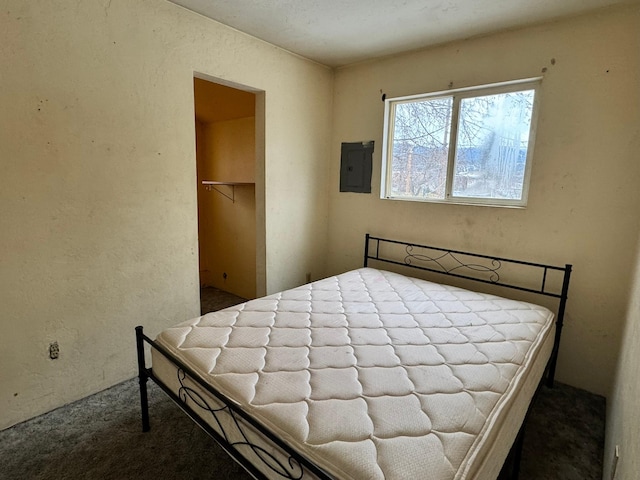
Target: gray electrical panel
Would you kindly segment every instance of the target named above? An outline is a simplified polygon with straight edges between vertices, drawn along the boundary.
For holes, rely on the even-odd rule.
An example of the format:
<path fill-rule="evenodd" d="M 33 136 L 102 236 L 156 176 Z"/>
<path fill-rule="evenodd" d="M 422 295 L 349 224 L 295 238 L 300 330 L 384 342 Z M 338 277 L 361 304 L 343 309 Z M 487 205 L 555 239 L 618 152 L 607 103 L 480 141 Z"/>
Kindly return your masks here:
<path fill-rule="evenodd" d="M 365 142 L 342 143 L 341 154 L 340 183 L 340 192 L 371 193 L 372 161 L 372 156 L 374 149 L 374 141 L 369 141 Z"/>

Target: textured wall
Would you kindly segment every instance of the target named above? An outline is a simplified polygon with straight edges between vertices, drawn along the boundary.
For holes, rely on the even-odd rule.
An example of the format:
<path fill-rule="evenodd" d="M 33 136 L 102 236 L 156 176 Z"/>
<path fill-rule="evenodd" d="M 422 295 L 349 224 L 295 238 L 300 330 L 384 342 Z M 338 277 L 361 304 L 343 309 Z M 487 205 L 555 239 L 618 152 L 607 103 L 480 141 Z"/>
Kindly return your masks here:
<path fill-rule="evenodd" d="M 256 294 L 256 216 L 255 185 L 219 185 L 207 190 L 203 185 L 199 185 L 198 199 L 200 270 L 200 285 L 213 286 L 245 298 L 254 298 Z M 203 180 L 255 183 L 255 117 L 249 117 L 202 125 L 198 138 L 198 175 Z"/>
<path fill-rule="evenodd" d="M 623 332 L 620 355 L 612 392 L 607 401 L 606 440 L 604 459 L 604 479 L 610 479 L 614 469 L 615 446 L 619 445 L 619 457 L 615 479 L 622 480 L 637 478 L 640 466 L 640 412 L 640 254 L 636 260 L 636 272 L 631 291 L 631 297 L 626 317 L 626 326 Z M 640 252 L 640 242 L 638 246 Z"/>
<path fill-rule="evenodd" d="M 330 272 L 342 271 L 360 264 L 364 232 L 408 240 L 553 263 L 574 263 L 574 271 L 559 362 L 559 380 L 606 396 L 614 374 L 628 299 L 628 288 L 632 273 L 628 262 L 636 253 L 640 214 L 640 166 L 638 155 L 640 60 L 639 52 L 640 10 L 636 7 L 609 10 L 560 22 L 468 40 L 340 69 L 336 72 L 330 208 Z M 379 199 L 383 114 L 382 92 L 393 97 L 447 89 L 451 82 L 456 87 L 485 84 L 544 75 L 540 91 L 540 106 L 528 207 L 523 209 L 420 203 Z M 338 193 L 340 143 L 364 140 L 375 140 L 373 194 Z"/>
<path fill-rule="evenodd" d="M 0 24 L 0 322 L 0 429 L 129 378 L 135 371 L 133 327 L 143 323 L 150 334 L 199 313 L 193 78 L 195 72 L 259 89 L 266 133 L 256 147 L 266 160 L 256 168 L 263 240 L 259 250 L 266 264 L 267 290 L 273 291 L 303 283 L 306 271 L 323 269 L 327 209 L 326 180 L 327 139 L 330 135 L 332 71 L 161 0 L 3 1 Z M 56 339 L 60 346 L 60 359 L 48 359 L 48 344 Z"/>

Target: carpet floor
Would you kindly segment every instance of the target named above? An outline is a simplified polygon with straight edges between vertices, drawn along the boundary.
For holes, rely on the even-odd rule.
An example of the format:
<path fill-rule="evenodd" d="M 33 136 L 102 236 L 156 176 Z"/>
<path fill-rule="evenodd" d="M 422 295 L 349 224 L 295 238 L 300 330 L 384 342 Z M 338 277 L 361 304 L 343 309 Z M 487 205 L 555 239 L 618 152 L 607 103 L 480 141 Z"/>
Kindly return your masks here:
<path fill-rule="evenodd" d="M 0 480 L 125 479 L 155 480 L 202 479 L 250 479 L 248 475 L 236 464 L 155 385 L 149 381 L 151 432 L 141 432 L 137 379 L 132 379 L 111 388 L 0 432 Z M 604 398 L 558 383 L 554 389 L 542 388 L 527 424 L 520 479 L 525 480 L 600 480 L 602 475 L 605 405 Z M 203 313 L 215 304 L 213 310 L 235 303 L 239 297 L 232 296 L 223 301 L 220 294 L 206 306 L 203 294 Z"/>

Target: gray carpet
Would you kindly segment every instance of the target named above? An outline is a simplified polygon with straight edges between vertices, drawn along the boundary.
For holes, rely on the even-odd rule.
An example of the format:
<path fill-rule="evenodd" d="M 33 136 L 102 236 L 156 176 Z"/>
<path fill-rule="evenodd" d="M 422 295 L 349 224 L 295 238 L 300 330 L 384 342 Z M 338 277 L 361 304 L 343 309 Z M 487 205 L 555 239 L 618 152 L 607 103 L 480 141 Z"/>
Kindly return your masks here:
<path fill-rule="evenodd" d="M 212 287 L 203 287 L 201 290 L 201 310 L 202 314 L 218 310 L 247 301 L 247 300 L 234 294 Z"/>
<path fill-rule="evenodd" d="M 248 475 L 238 466 L 202 431 L 153 384 L 149 381 L 151 428 L 149 433 L 141 433 L 137 381 L 132 379 L 102 392 L 0 432 L 0 480 L 119 479 L 165 480 L 182 479 L 250 479 Z M 550 479 L 573 480 L 601 479 L 604 432 L 605 403 L 603 398 L 559 383 L 555 389 L 543 388 L 533 409 L 526 432 L 521 474 L 521 480 L 545 480 Z M 215 309 L 224 307 L 225 301 L 219 301 Z M 227 304 L 240 297 L 226 299 Z M 207 311 L 203 297 L 203 312 Z"/>
<path fill-rule="evenodd" d="M 521 468 L 521 479 L 601 480 L 603 475 L 602 466 L 605 425 L 605 398 L 568 386 L 557 383 L 553 389 L 543 387 L 536 400 L 527 423 Z"/>

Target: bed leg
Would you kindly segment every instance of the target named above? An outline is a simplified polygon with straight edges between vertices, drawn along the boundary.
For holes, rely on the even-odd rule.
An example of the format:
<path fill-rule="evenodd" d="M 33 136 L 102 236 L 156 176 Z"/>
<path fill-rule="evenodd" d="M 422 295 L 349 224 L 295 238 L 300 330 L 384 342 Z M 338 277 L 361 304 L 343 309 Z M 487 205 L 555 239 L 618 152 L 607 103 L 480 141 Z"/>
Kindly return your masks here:
<path fill-rule="evenodd" d="M 555 379 L 555 373 L 557 361 L 557 357 L 558 353 L 555 347 L 552 353 L 547 375 L 546 384 L 548 388 L 553 388 Z"/>
<path fill-rule="evenodd" d="M 554 387 L 555 376 L 558 356 L 561 336 L 563 325 L 564 307 L 566 300 L 562 299 L 560 307 L 560 314 L 556 323 L 556 329 L 553 349 L 550 358 L 547 374 L 546 385 L 550 388 Z"/>
<path fill-rule="evenodd" d="M 513 443 L 508 455 L 497 479 L 498 480 L 518 480 L 520 471 L 520 466 L 524 441 L 524 435 L 526 420 L 521 427 Z"/>
<path fill-rule="evenodd" d="M 135 328 L 136 332 L 137 355 L 138 365 L 138 373 L 140 393 L 142 428 L 143 432 L 146 432 L 150 430 L 148 399 L 147 386 L 148 377 L 146 369 L 144 353 L 143 328 L 142 325 Z"/>
<path fill-rule="evenodd" d="M 516 439 L 513 463 L 513 467 L 512 471 L 511 480 L 518 480 L 519 477 L 522 453 L 524 442 L 525 428 L 525 424 L 523 424 L 520 430 Z"/>
<path fill-rule="evenodd" d="M 547 386 L 553 389 L 557 362 L 562 330 L 564 322 L 564 317 L 568 295 L 569 284 L 572 271 L 572 265 L 566 263 L 564 271 L 563 283 L 559 306 L 558 307 L 554 344 L 550 361 L 547 379 Z"/>

